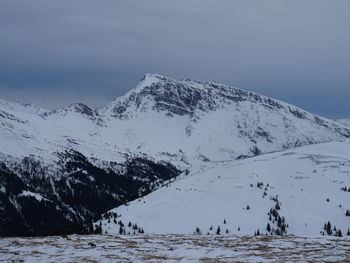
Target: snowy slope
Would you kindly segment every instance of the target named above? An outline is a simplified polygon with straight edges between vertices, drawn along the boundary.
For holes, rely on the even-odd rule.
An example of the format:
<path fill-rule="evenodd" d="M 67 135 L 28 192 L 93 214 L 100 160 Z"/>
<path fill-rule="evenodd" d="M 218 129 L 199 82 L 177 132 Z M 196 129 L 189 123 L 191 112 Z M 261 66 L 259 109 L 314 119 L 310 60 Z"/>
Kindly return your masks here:
<path fill-rule="evenodd" d="M 339 119 L 336 121 L 344 125 L 345 126 L 350 127 L 350 119 Z"/>
<path fill-rule="evenodd" d="M 81 103 L 73 104 L 59 110 L 46 110 L 31 104 L 10 103 L 0 99 L 0 217 L 0 232 L 10 229 L 16 231 L 15 222 L 22 222 L 30 233 L 47 223 L 54 226 L 64 222 L 77 223 L 152 191 L 168 180 L 174 178 L 182 171 L 199 171 L 225 161 L 244 158 L 310 144 L 342 139 L 350 137 L 350 128 L 336 122 L 312 114 L 289 104 L 260 95 L 221 84 L 188 80 L 177 80 L 154 74 L 146 74 L 135 88 L 123 96 L 100 108 L 94 109 Z M 40 218 L 31 218 L 29 211 L 37 207 Z"/>
<path fill-rule="evenodd" d="M 215 234 L 219 225 L 222 234 L 252 235 L 258 230 L 261 234 L 272 233 L 266 230 L 268 222 L 273 230 L 279 229 L 278 222 L 272 214 L 270 219 L 268 214 L 278 204 L 281 208 L 276 210 L 281 219 L 285 217 L 286 233 L 301 236 L 320 235 L 324 230 L 324 223 L 330 221 L 332 228 L 332 234 L 336 234 L 333 228 L 340 229 L 345 236 L 350 226 L 350 216 L 346 216 L 346 210 L 350 210 L 350 153 L 350 140 L 301 147 L 283 152 L 278 152 L 242 160 L 236 160 L 217 165 L 211 169 L 183 176 L 172 183 L 144 197 L 112 210 L 101 218 L 107 218 L 95 223 L 95 227 L 102 224 L 102 233 L 119 233 L 121 225 L 114 223 L 122 221 L 126 232 L 134 233 L 133 225 L 137 225 L 136 234 L 140 228 L 147 234 L 188 234 L 195 233 L 197 226 L 202 234 Z M 127 225 L 132 222 L 132 228 Z"/>
<path fill-rule="evenodd" d="M 190 163 L 196 160 L 203 160 L 220 161 L 286 149 L 302 145 L 327 141 L 350 136 L 349 130 L 335 122 L 313 115 L 294 106 L 254 93 L 245 91 L 225 85 L 215 83 L 186 80 L 180 81 L 154 74 L 146 74 L 136 88 L 125 95 L 115 100 L 110 104 L 100 109 L 101 113 L 111 118 L 110 125 L 116 128 L 102 130 L 101 135 L 106 138 L 111 138 L 111 142 L 123 138 L 118 144 L 133 151 L 140 150 L 161 159 L 161 153 L 167 153 L 178 157 L 182 152 Z M 111 136 L 112 131 L 115 137 Z"/>

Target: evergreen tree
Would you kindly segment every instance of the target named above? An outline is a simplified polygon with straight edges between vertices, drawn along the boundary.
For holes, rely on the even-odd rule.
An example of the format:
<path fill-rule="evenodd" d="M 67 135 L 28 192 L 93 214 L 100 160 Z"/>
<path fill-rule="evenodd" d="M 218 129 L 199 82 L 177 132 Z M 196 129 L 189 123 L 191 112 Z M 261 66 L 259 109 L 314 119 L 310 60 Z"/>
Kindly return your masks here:
<path fill-rule="evenodd" d="M 281 228 L 282 235 L 285 231 L 286 233 L 286 225 L 282 223 Z"/>
<path fill-rule="evenodd" d="M 124 232 L 123 228 L 120 224 L 119 230 L 119 234 L 122 235 Z"/>
<path fill-rule="evenodd" d="M 337 232 L 337 236 L 339 237 L 343 237 L 341 230 L 339 229 Z"/>
<path fill-rule="evenodd" d="M 94 229 L 93 222 L 90 222 L 88 225 L 88 233 L 91 233 L 89 234 L 93 233 Z"/>
<path fill-rule="evenodd" d="M 346 216 L 350 216 L 350 211 L 348 210 L 346 210 Z"/>
<path fill-rule="evenodd" d="M 269 223 L 268 222 L 266 229 L 268 232 L 271 232 L 271 227 Z"/>
<path fill-rule="evenodd" d="M 282 221 L 280 216 L 278 216 L 277 224 L 279 226 L 277 227 L 281 227 Z"/>
<path fill-rule="evenodd" d="M 217 235 L 220 235 L 221 232 L 220 227 L 219 225 L 216 232 Z"/>
<path fill-rule="evenodd" d="M 96 225 L 95 227 L 94 234 L 102 234 L 102 225 L 100 224 L 101 225 Z"/>
<path fill-rule="evenodd" d="M 327 222 L 326 231 L 328 235 L 332 235 L 332 229 L 330 221 Z"/>
<path fill-rule="evenodd" d="M 279 203 L 276 203 L 275 208 L 276 210 L 280 210 L 280 206 Z"/>

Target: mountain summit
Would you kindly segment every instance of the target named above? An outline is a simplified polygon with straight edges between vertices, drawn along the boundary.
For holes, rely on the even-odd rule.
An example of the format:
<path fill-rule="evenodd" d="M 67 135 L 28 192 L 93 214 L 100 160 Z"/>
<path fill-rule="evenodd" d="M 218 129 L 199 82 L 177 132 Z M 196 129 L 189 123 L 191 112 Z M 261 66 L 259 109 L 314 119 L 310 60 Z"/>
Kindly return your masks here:
<path fill-rule="evenodd" d="M 253 156 L 263 153 L 278 151 L 298 146 L 350 137 L 350 129 L 341 123 L 326 119 L 303 110 L 295 106 L 255 93 L 246 91 L 222 84 L 190 80 L 178 80 L 155 74 L 145 74 L 136 87 L 123 96 L 98 109 L 94 109 L 80 103 L 70 105 L 66 108 L 50 111 L 44 110 L 32 105 L 27 106 L 0 101 L 0 137 L 3 153 L 20 158 L 32 155 L 51 161 L 55 159 L 52 153 L 68 149 L 73 149 L 87 156 L 113 161 L 123 159 L 124 153 L 135 154 L 145 154 L 157 160 L 169 161 L 183 167 L 187 167 L 197 161 L 220 161 Z"/>
<path fill-rule="evenodd" d="M 158 188 L 168 180 L 172 180 L 184 171 L 199 171 L 228 160 L 242 159 L 266 153 L 279 151 L 304 145 L 342 139 L 350 137 L 350 128 L 340 123 L 317 116 L 284 102 L 222 84 L 189 80 L 177 80 L 155 74 L 146 74 L 135 88 L 123 96 L 98 109 L 94 109 L 80 103 L 70 105 L 66 108 L 50 111 L 42 109 L 34 105 L 26 105 L 0 100 L 0 198 L 0 234 L 43 234 L 53 230 L 54 226 L 62 227 L 70 223 L 80 223 L 109 209 L 144 195 Z M 37 208 L 37 217 L 33 218 L 29 212 Z M 17 229 L 15 225 L 22 225 L 23 229 Z"/>
<path fill-rule="evenodd" d="M 163 147 L 159 151 L 177 154 L 178 149 L 191 155 L 204 156 L 211 160 L 231 159 L 290 148 L 303 145 L 347 137 L 350 137 L 350 130 L 342 125 L 335 122 L 310 113 L 292 105 L 255 93 L 246 91 L 218 83 L 187 80 L 177 80 L 155 74 L 146 74 L 136 88 L 101 109 L 102 114 L 110 117 L 115 123 L 122 119 L 124 123 L 138 121 L 129 129 L 134 135 L 136 145 L 150 145 L 159 144 L 161 139 Z M 176 142 L 176 148 L 171 148 L 170 140 Z"/>

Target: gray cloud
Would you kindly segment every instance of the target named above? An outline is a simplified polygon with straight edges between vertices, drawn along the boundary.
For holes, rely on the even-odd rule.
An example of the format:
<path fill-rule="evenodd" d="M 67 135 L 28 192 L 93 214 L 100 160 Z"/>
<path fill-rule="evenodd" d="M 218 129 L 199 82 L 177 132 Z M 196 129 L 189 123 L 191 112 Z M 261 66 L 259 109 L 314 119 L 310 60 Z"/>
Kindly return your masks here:
<path fill-rule="evenodd" d="M 178 78 L 191 78 L 205 80 L 214 80 L 282 99 L 317 113 L 332 117 L 350 116 L 350 108 L 344 98 L 350 94 L 350 48 L 349 19 L 350 2 L 346 0 L 328 1 L 319 0 L 309 1 L 259 1 L 243 0 L 239 1 L 189 0 L 116 1 L 108 0 L 98 2 L 87 0 L 35 1 L 3 0 L 0 4 L 0 97 L 38 103 L 46 107 L 59 107 L 78 100 L 93 105 L 99 105 L 108 102 L 132 88 L 145 72 L 154 72 Z"/>

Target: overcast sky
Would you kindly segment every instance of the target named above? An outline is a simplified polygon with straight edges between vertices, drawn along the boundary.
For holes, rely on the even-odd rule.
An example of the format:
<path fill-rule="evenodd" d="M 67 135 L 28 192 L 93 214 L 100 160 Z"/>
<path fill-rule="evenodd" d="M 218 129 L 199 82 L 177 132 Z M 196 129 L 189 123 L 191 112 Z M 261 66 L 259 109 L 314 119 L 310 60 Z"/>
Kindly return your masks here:
<path fill-rule="evenodd" d="M 95 106 L 107 103 L 134 87 L 145 72 L 162 74 L 170 77 L 217 81 L 277 98 L 304 108 L 312 112 L 332 118 L 350 117 L 350 0 L 292 0 L 288 1 L 212 0 L 139 0 L 111 1 L 67 0 L 54 1 L 40 0 L 0 0 L 0 97 L 13 101 L 32 102 L 48 108 L 56 108 L 75 102 L 82 102 Z"/>

